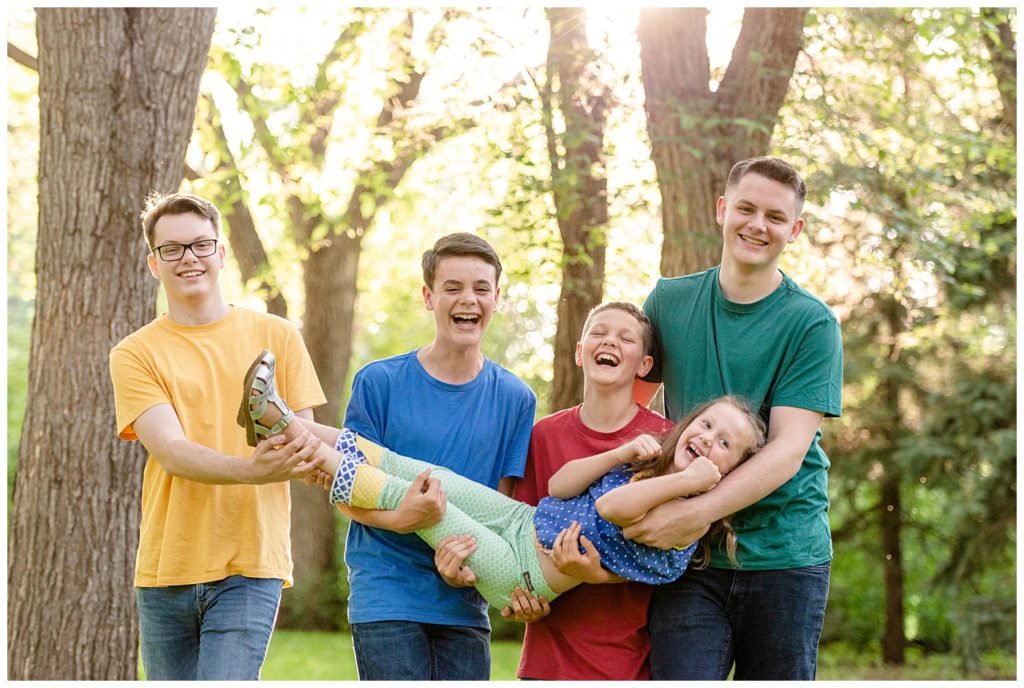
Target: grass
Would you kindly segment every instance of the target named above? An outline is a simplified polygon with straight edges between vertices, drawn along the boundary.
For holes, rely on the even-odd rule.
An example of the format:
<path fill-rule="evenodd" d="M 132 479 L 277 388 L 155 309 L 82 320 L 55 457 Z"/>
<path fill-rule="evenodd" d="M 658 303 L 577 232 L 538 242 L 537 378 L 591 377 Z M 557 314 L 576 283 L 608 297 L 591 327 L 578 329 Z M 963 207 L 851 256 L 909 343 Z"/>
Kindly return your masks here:
<path fill-rule="evenodd" d="M 1002 652 L 982 656 L 980 668 L 969 675 L 963 670 L 959 657 L 951 655 L 923 655 L 909 652 L 907 662 L 903 667 L 885 666 L 875 652 L 868 655 L 840 646 L 827 646 L 822 648 L 819 658 L 818 680 L 1014 680 L 1016 676 L 1016 657 Z M 350 634 L 345 633 L 278 630 L 274 632 L 262 674 L 263 680 L 357 680 Z M 520 642 L 495 640 L 492 644 L 492 680 L 515 680 L 521 649 Z"/>

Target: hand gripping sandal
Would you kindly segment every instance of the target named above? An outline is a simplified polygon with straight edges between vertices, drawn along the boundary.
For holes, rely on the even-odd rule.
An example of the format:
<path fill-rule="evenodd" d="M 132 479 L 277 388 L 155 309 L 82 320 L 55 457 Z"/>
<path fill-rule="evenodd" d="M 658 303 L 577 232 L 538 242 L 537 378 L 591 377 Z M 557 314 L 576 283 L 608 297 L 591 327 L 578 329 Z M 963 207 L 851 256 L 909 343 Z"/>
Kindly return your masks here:
<path fill-rule="evenodd" d="M 260 439 L 279 434 L 294 419 L 294 415 L 286 403 L 277 395 L 274 380 L 276 359 L 270 351 L 264 350 L 251 365 L 245 376 L 243 395 L 236 422 L 246 430 L 247 444 L 251 447 L 255 447 Z M 268 428 L 258 422 L 264 416 L 268 402 L 272 403 L 283 415 L 272 427 Z M 254 389 L 258 394 L 251 394 Z"/>

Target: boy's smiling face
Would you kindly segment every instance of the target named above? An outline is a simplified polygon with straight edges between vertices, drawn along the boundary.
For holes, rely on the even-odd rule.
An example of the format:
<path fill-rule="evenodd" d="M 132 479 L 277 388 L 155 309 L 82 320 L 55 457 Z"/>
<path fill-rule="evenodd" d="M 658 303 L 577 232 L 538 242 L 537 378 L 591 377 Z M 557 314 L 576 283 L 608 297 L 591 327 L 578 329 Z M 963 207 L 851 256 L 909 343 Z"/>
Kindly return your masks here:
<path fill-rule="evenodd" d="M 589 325 L 576 349 L 575 356 L 576 363 L 583 368 L 585 380 L 590 384 L 626 384 L 631 387 L 636 377 L 644 375 L 650 370 L 653 360 L 644 350 L 643 326 L 630 314 L 618 308 L 608 308 L 591 316 Z"/>
<path fill-rule="evenodd" d="M 148 266 L 153 276 L 162 281 L 168 301 L 175 303 L 197 303 L 219 296 L 219 274 L 225 263 L 225 248 L 221 242 L 213 255 L 197 258 L 191 249 L 186 250 L 180 259 L 166 262 L 153 253 L 147 256 Z M 162 215 L 155 223 L 152 239 L 154 248 L 174 243 L 185 245 L 204 240 L 218 240 L 218 234 L 210 220 L 195 213 L 188 213 Z"/>
<path fill-rule="evenodd" d="M 749 172 L 741 178 L 734 188 L 728 189 L 725 196 L 719 198 L 717 206 L 717 219 L 722 228 L 724 244 L 723 261 L 729 260 L 737 267 L 741 267 L 744 271 L 775 270 L 779 257 L 786 245 L 796 240 L 803 227 L 803 221 L 797 214 L 796 194 L 792 188 L 754 172 Z"/>
<path fill-rule="evenodd" d="M 496 268 L 480 258 L 472 256 L 448 256 L 438 262 L 433 285 L 423 287 L 423 296 L 426 308 L 434 313 L 436 329 L 435 343 L 455 349 L 479 348 L 496 306 L 499 294 L 496 284 Z"/>

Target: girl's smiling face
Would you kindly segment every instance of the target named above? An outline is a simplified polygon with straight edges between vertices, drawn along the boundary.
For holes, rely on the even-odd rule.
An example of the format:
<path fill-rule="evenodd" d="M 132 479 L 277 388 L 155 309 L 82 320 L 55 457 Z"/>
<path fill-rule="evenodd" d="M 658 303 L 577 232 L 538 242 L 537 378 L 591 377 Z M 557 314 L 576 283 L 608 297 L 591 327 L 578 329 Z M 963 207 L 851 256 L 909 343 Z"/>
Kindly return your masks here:
<path fill-rule="evenodd" d="M 675 449 L 673 472 L 682 470 L 699 456 L 704 456 L 713 462 L 723 477 L 737 466 L 755 443 L 755 431 L 745 413 L 731 404 L 719 402 L 706 409 L 683 430 Z"/>

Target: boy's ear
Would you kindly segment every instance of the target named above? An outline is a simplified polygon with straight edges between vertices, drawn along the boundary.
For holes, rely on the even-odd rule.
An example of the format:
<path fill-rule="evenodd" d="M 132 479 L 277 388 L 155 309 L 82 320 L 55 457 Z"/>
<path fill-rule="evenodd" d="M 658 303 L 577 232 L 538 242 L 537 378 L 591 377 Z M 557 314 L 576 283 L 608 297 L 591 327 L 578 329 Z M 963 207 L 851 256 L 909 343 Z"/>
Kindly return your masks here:
<path fill-rule="evenodd" d="M 791 243 L 796 240 L 801 233 L 804 226 L 804 221 L 802 217 L 799 217 L 795 222 L 793 226 L 790 231 L 788 239 L 788 243 Z"/>
<path fill-rule="evenodd" d="M 432 296 L 432 292 L 428 286 L 424 285 L 423 284 L 422 288 L 422 295 L 425 305 L 427 311 L 433 311 Z"/>
<path fill-rule="evenodd" d="M 578 367 L 582 367 L 582 342 L 577 342 L 575 350 L 574 357 L 575 362 Z"/>
<path fill-rule="evenodd" d="M 643 357 L 643 358 L 637 371 L 637 377 L 642 378 L 648 373 L 649 373 L 653 365 L 653 358 L 650 354 Z"/>
<path fill-rule="evenodd" d="M 147 255 L 147 265 L 151 274 L 155 279 L 160 280 L 160 276 L 159 271 L 157 265 L 157 259 L 155 254 L 151 253 Z"/>

